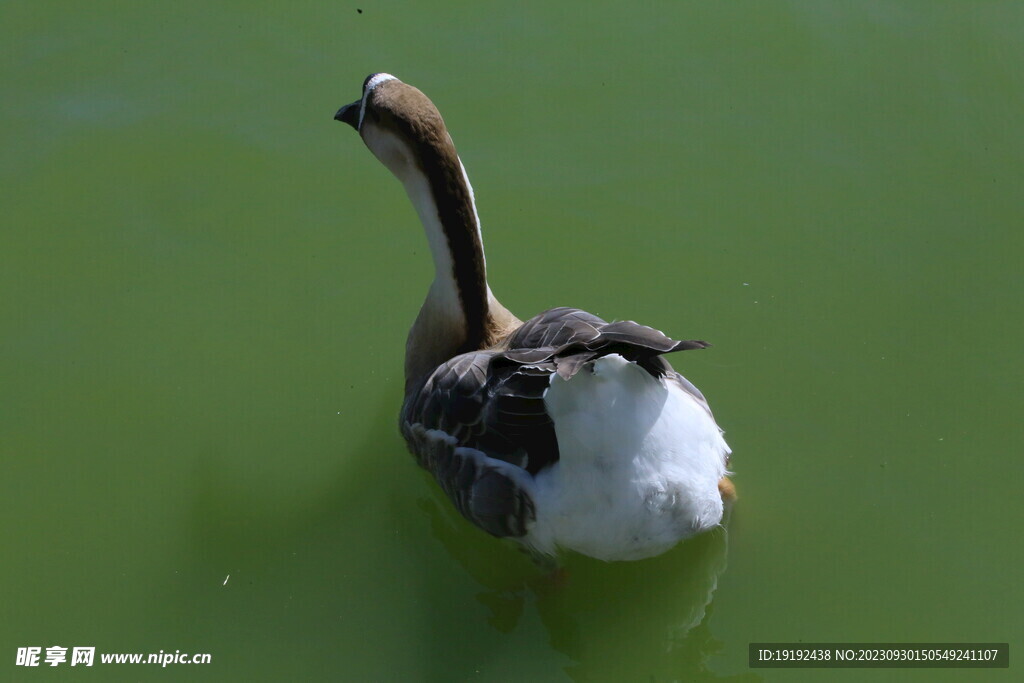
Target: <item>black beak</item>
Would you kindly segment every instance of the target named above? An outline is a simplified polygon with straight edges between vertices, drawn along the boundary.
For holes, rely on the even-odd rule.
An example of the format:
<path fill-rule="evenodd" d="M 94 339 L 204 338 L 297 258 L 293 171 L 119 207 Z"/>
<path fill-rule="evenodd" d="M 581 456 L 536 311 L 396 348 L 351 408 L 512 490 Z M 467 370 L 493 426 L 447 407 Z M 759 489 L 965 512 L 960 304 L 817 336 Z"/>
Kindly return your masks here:
<path fill-rule="evenodd" d="M 357 101 L 340 108 L 335 115 L 334 119 L 348 124 L 358 131 L 358 120 L 361 101 Z"/>

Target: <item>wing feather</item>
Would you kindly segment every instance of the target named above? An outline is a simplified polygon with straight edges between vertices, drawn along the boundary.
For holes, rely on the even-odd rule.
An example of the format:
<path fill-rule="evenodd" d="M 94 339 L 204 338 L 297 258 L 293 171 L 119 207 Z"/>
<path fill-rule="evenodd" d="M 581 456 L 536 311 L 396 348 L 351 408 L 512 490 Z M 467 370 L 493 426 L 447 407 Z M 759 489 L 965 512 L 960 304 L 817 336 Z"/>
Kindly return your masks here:
<path fill-rule="evenodd" d="M 659 356 L 670 352 L 708 347 L 704 341 L 675 341 L 655 329 L 629 321 L 609 323 L 590 313 L 573 308 L 554 308 L 527 321 L 498 348 L 465 353 L 442 364 L 408 395 L 401 414 L 401 430 L 420 465 L 431 471 L 462 515 L 495 536 L 522 536 L 534 516 L 533 504 L 528 493 L 530 476 L 558 460 L 558 446 L 554 426 L 543 402 L 554 372 L 568 379 L 593 359 L 616 352 L 656 376 L 676 381 L 706 407 L 703 395 Z"/>

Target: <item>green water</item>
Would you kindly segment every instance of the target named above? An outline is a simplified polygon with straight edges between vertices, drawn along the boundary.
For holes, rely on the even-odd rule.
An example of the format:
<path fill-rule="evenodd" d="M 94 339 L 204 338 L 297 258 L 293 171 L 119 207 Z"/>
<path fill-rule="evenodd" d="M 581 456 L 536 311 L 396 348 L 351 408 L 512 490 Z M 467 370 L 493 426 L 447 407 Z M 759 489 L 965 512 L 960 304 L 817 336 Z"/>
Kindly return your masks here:
<path fill-rule="evenodd" d="M 158 667 L 117 665 L 30 670 L 14 666 L 18 646 L 95 646 L 98 652 L 205 652 L 212 664 L 169 667 L 171 680 L 1009 680 L 1010 672 L 749 670 L 746 645 L 753 641 L 1010 641 L 1015 662 L 1024 636 L 1021 533 L 1022 230 L 1024 171 L 1024 4 L 1012 2 L 687 2 L 656 4 L 463 3 L 443 9 L 360 3 L 6 3 L 0 11 L 0 511 L 0 675 L 18 680 L 150 680 Z M 517 551 L 469 527 L 407 455 L 396 428 L 405 335 L 432 275 L 425 240 L 399 186 L 332 113 L 357 97 L 363 77 L 382 69 L 422 88 L 442 109 L 477 191 L 493 290 L 520 317 L 560 304 L 651 324 L 678 338 L 707 338 L 715 347 L 673 359 L 707 394 L 732 446 L 740 500 L 728 527 L 650 561 L 614 565 L 570 557 L 564 584 L 552 584 Z"/>

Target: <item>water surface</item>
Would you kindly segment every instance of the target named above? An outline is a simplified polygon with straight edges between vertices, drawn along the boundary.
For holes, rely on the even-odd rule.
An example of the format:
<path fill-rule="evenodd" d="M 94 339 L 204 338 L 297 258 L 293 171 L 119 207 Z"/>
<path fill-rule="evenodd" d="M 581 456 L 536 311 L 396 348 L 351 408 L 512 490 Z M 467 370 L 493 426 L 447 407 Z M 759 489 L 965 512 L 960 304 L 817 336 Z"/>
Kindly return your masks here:
<path fill-rule="evenodd" d="M 2 10 L 0 304 L 0 460 L 3 465 L 2 651 L 10 666 L 18 646 L 94 646 L 104 652 L 209 651 L 214 663 L 170 673 L 187 679 L 618 680 L 832 680 L 828 673 L 747 669 L 747 643 L 755 641 L 1021 641 L 1020 364 L 1024 71 L 1024 9 L 1016 2 L 833 2 L 464 4 L 429 10 L 396 3 L 12 4 Z M 675 364 L 706 392 L 732 446 L 740 500 L 729 526 L 651 561 L 609 565 L 574 556 L 564 585 L 552 584 L 516 551 L 468 527 L 406 454 L 396 428 L 404 339 L 431 276 L 425 241 L 399 186 L 333 115 L 369 73 L 382 69 L 422 88 L 442 109 L 477 191 L 493 290 L 520 317 L 560 304 L 650 324 L 678 338 L 707 338 L 714 348 L 678 356 Z M 964 680 L 959 672 L 873 671 L 849 680 Z M 156 675 L 144 667 L 96 666 L 75 678 L 138 680 Z"/>

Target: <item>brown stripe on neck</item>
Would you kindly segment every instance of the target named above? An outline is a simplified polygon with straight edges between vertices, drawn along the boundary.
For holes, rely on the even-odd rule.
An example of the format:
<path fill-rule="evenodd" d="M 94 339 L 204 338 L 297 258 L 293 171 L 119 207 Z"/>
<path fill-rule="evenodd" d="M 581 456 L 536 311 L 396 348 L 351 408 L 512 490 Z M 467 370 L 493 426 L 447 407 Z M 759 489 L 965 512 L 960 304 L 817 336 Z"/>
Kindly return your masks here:
<path fill-rule="evenodd" d="M 452 256 L 452 267 L 466 326 L 466 338 L 458 353 L 484 348 L 486 344 L 488 315 L 487 285 L 482 245 L 475 216 L 472 197 L 456 156 L 455 164 L 443 163 L 436 169 L 426 168 L 440 219 Z"/>
<path fill-rule="evenodd" d="M 429 182 L 431 192 L 452 258 L 453 277 L 457 288 L 465 326 L 466 337 L 459 346 L 456 354 L 483 348 L 487 345 L 491 328 L 484 257 L 472 196 L 455 149 L 443 125 L 407 132 L 406 139 L 418 141 L 415 158 Z"/>

